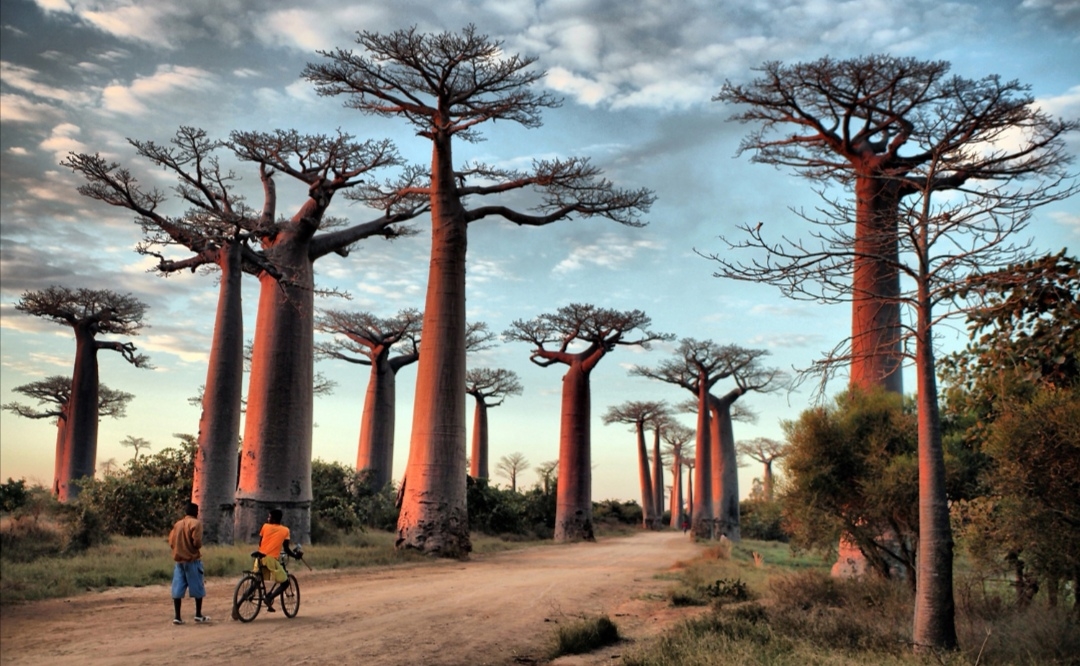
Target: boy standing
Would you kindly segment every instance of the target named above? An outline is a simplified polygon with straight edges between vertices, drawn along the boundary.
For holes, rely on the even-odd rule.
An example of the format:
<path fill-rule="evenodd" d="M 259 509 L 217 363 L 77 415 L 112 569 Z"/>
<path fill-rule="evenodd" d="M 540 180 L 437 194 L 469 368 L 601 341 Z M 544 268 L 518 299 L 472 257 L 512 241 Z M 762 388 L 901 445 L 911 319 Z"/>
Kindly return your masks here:
<path fill-rule="evenodd" d="M 210 617 L 202 615 L 202 604 L 205 593 L 203 566 L 201 562 L 201 552 L 203 529 L 202 523 L 198 519 L 199 508 L 197 504 L 189 502 L 185 511 L 185 516 L 176 523 L 170 532 L 169 541 L 175 563 L 171 590 L 174 607 L 174 615 L 173 624 L 178 625 L 184 624 L 181 614 L 181 602 L 186 591 L 195 600 L 195 622 L 202 623 L 210 621 Z"/>

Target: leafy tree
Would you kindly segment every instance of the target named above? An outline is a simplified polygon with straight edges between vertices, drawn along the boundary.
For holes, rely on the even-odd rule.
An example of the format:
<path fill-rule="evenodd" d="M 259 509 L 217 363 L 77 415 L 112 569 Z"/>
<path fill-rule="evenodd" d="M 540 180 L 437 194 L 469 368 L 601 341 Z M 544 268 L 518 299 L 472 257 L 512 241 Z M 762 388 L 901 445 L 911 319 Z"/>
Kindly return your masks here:
<path fill-rule="evenodd" d="M 555 530 L 555 541 L 594 540 L 591 512 L 592 508 L 591 491 L 590 374 L 602 358 L 618 346 L 636 346 L 648 349 L 654 341 L 670 340 L 674 336 L 650 331 L 651 319 L 640 310 L 622 311 L 600 308 L 587 304 L 570 304 L 553 313 L 543 314 L 531 320 L 515 320 L 503 335 L 507 339 L 530 343 L 533 347 L 529 360 L 543 368 L 559 363 L 568 366 L 562 385 L 562 408 L 560 442 L 558 515 Z M 580 351 L 570 351 L 570 346 L 584 344 Z"/>
<path fill-rule="evenodd" d="M 511 454 L 501 457 L 496 469 L 511 482 L 511 492 L 517 492 L 517 476 L 528 467 L 528 461 L 522 453 L 516 452 Z"/>
<path fill-rule="evenodd" d="M 1072 581 L 1074 591 L 1080 579 L 1080 541 L 1076 537 L 1080 523 L 1080 496 L 1076 488 L 1080 443 L 1077 408 L 1080 403 L 1080 262 L 1062 251 L 972 279 L 964 293 L 978 295 L 983 305 L 968 315 L 972 341 L 965 350 L 949 358 L 943 373 L 949 407 L 967 425 L 966 444 L 975 451 L 981 464 L 980 496 L 959 504 L 969 547 L 982 562 L 1010 562 L 1020 603 L 1027 603 L 1041 584 L 1054 604 L 1062 581 Z"/>
<path fill-rule="evenodd" d="M 312 505 L 312 542 L 333 542 L 341 532 L 348 533 L 366 528 L 392 530 L 397 520 L 395 501 L 396 492 L 392 483 L 378 488 L 370 480 L 368 471 L 357 470 L 337 462 L 326 462 L 316 458 L 312 463 L 313 500 Z"/>
<path fill-rule="evenodd" d="M 57 468 L 57 495 L 62 503 L 77 498 L 79 490 L 73 482 L 84 477 L 93 477 L 95 470 L 100 400 L 100 388 L 97 351 L 103 349 L 115 351 L 135 367 L 150 367 L 146 355 L 136 354 L 134 343 L 97 339 L 97 335 L 136 335 L 142 327 L 146 305 L 133 296 L 106 290 L 53 286 L 42 290 L 25 292 L 15 307 L 26 314 L 45 318 L 72 328 L 76 339 L 75 365 L 65 417 L 66 425 L 62 434 L 63 442 L 57 446 L 61 461 Z"/>
<path fill-rule="evenodd" d="M 36 419 L 55 418 L 57 427 L 56 450 L 54 462 L 54 474 L 51 490 L 54 496 L 59 494 L 61 467 L 64 460 L 64 445 L 72 381 L 70 377 L 55 375 L 38 381 L 14 387 L 13 392 L 20 393 L 38 401 L 38 407 L 34 408 L 17 402 L 10 402 L 0 407 L 25 418 Z M 114 390 L 102 383 L 98 386 L 98 417 L 122 418 L 126 416 L 126 406 L 134 396 L 126 392 Z"/>
<path fill-rule="evenodd" d="M 196 450 L 195 438 L 190 435 L 174 435 L 182 441 L 176 448 L 168 447 L 138 460 L 131 459 L 120 472 L 101 479 L 85 479 L 81 482 L 82 490 L 78 498 L 78 509 L 96 521 L 100 520 L 102 529 L 107 533 L 125 536 L 166 536 L 191 496 Z"/>
<path fill-rule="evenodd" d="M 29 498 L 29 492 L 27 488 L 25 479 L 14 480 L 9 477 L 6 482 L 0 485 L 0 511 L 8 513 L 12 512 L 20 508 L 26 503 Z"/>
<path fill-rule="evenodd" d="M 474 398 L 475 404 L 472 449 L 470 460 L 470 476 L 477 478 L 488 478 L 488 455 L 489 451 L 488 422 L 488 409 L 501 405 L 507 396 L 522 394 L 522 388 L 517 373 L 506 369 L 472 368 L 466 374 L 466 393 Z M 511 479 L 512 488 L 516 490 L 516 471 Z M 500 461 L 500 471 L 503 463 Z"/>
<path fill-rule="evenodd" d="M 539 126 L 541 110 L 559 105 L 559 101 L 532 87 L 544 74 L 532 67 L 535 58 L 504 54 L 501 42 L 479 34 L 471 24 L 458 33 L 421 34 L 414 28 L 389 33 L 359 32 L 356 39 L 363 53 L 340 49 L 321 53 L 325 61 L 307 66 L 303 75 L 324 95 L 346 95 L 346 105 L 365 113 L 403 119 L 432 144 L 431 168 L 425 172 L 416 171 L 413 192 L 429 196 L 432 226 L 431 257 L 422 331 L 425 351 L 419 363 L 409 462 L 403 494 L 399 545 L 449 557 L 458 557 L 470 551 L 466 514 L 465 457 L 465 267 L 469 225 L 488 218 L 501 218 L 522 226 L 542 226 L 575 216 L 606 218 L 628 226 L 640 226 L 638 215 L 648 210 L 654 198 L 647 190 L 619 190 L 602 177 L 600 170 L 583 157 L 537 161 L 529 171 L 515 171 L 482 164 L 455 164 L 452 152 L 454 140 L 478 141 L 480 124 L 504 120 L 529 128 Z M 524 213 L 501 202 L 468 207 L 466 199 L 516 194 L 524 190 L 540 194 L 536 213 Z"/>
<path fill-rule="evenodd" d="M 874 58 L 836 64 L 826 60 L 787 72 L 812 79 L 806 91 L 813 98 L 824 89 L 855 90 L 862 99 L 817 107 L 809 113 L 856 113 L 833 125 L 803 118 L 810 135 L 781 141 L 780 154 L 812 154 L 818 176 L 841 170 L 849 179 L 854 165 L 855 204 L 832 202 L 812 240 L 766 241 L 759 224 L 741 246 L 754 248 L 768 256 L 746 265 L 716 256 L 722 276 L 777 284 L 785 294 L 822 302 L 853 302 L 853 324 L 850 355 L 834 352 L 817 364 L 826 375 L 850 360 L 852 386 L 873 385 L 865 358 L 887 357 L 892 373 L 904 353 L 915 361 L 919 421 L 920 521 L 919 577 L 914 616 L 914 641 L 917 651 L 957 647 L 952 586 L 953 549 L 936 378 L 934 325 L 968 309 L 954 297 L 968 275 L 994 269 L 1026 257 L 1026 246 L 1013 241 L 1039 207 L 1067 198 L 1080 189 L 1067 167 L 1071 161 L 1064 138 L 1080 127 L 1080 122 L 1055 120 L 1037 108 L 1024 87 L 991 76 L 979 81 L 943 77 L 949 66 Z M 790 118 L 792 90 L 784 87 L 788 101 L 779 103 L 787 122 Z M 901 330 L 899 308 L 910 308 L 912 323 Z M 828 152 L 847 159 L 847 165 L 818 160 Z M 777 65 L 767 96 L 776 94 Z M 898 82 L 913 82 L 920 88 L 897 88 Z M 901 291 L 899 276 L 905 277 L 911 286 Z M 881 312 L 890 312 L 887 322 L 875 319 Z M 874 201 L 888 206 L 875 214 Z M 909 341 L 914 349 L 903 350 L 901 341 Z"/>
<path fill-rule="evenodd" d="M 629 401 L 617 406 L 611 406 L 603 417 L 604 424 L 618 423 L 631 424 L 636 437 L 640 488 L 642 499 L 643 528 L 648 529 L 660 529 L 660 518 L 655 502 L 656 494 L 653 487 L 653 482 L 645 439 L 645 426 L 657 413 L 666 412 L 668 406 L 662 401 Z M 662 461 L 654 459 L 654 464 L 659 467 Z"/>
<path fill-rule="evenodd" d="M 908 581 L 914 586 L 916 566 L 915 550 L 919 537 L 917 446 L 917 421 L 910 405 L 905 409 L 900 396 L 879 388 L 868 391 L 853 389 L 838 396 L 833 404 L 805 410 L 796 421 L 783 422 L 788 450 L 785 465 L 788 477 L 781 499 L 784 507 L 784 523 L 795 547 L 830 551 L 842 534 L 862 552 L 873 571 L 886 578 L 898 567 L 906 571 Z"/>

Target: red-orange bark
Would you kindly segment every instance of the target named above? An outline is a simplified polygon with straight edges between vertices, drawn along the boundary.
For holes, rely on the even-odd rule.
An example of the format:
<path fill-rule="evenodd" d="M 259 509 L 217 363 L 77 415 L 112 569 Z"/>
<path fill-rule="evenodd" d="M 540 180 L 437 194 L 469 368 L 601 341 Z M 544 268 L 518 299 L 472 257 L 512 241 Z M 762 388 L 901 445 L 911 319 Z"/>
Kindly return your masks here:
<path fill-rule="evenodd" d="M 424 345 L 418 367 L 409 455 L 398 523 L 397 547 L 417 548 L 431 554 L 454 557 L 464 556 L 471 550 L 466 505 L 465 424 L 466 324 L 465 301 L 465 276 L 467 245 L 467 219 L 455 187 L 450 134 L 441 134 L 433 138 L 431 181 L 431 209 L 432 239 L 427 291 L 421 335 Z"/>
<path fill-rule="evenodd" d="M 205 544 L 233 544 L 235 490 L 237 486 L 237 452 L 240 432 L 244 350 L 241 281 L 243 272 L 240 241 L 234 241 L 223 246 L 217 253 L 217 264 L 221 270 L 218 299 L 200 420 L 192 490 L 192 501 L 199 505 Z"/>
<path fill-rule="evenodd" d="M 560 432 L 559 465 L 556 504 L 556 519 L 554 540 L 558 542 L 595 541 L 592 518 L 591 479 L 591 435 L 590 420 L 591 400 L 589 384 L 589 374 L 599 357 L 593 361 L 587 357 L 573 360 L 563 379 L 561 425 Z"/>

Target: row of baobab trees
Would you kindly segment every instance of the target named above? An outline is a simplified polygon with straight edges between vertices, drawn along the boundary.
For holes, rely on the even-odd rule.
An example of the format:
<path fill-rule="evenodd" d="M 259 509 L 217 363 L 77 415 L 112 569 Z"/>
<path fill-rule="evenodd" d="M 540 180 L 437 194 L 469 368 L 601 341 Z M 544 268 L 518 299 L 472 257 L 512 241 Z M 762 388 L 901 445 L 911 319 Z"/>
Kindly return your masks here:
<path fill-rule="evenodd" d="M 198 130 L 183 127 L 171 146 L 133 141 L 137 153 L 178 176 L 176 192 L 189 210 L 175 218 L 159 210 L 167 195 L 142 188 L 129 170 L 93 155 L 72 155 L 65 163 L 88 179 L 82 193 L 135 212 L 147 235 L 139 250 L 158 257 L 161 272 L 216 265 L 222 272 L 219 303 L 199 437 L 199 474 L 214 487 L 218 467 L 231 477 L 239 416 L 242 343 L 238 285 L 242 272 L 256 274 L 261 287 L 238 491 L 215 497 L 204 482 L 198 487 L 204 507 L 235 507 L 235 534 L 250 535 L 269 506 L 281 506 L 299 534 L 307 534 L 310 482 L 314 261 L 371 236 L 398 237 L 413 233 L 407 222 L 421 215 L 430 216 L 432 246 L 409 452 L 398 531 L 399 545 L 454 557 L 469 551 L 465 502 L 465 263 L 469 228 L 487 219 L 503 219 L 519 225 L 541 226 L 572 218 L 597 217 L 636 227 L 655 199 L 648 189 L 618 189 L 585 157 L 542 160 L 521 171 L 453 160 L 454 142 L 477 140 L 482 123 L 501 120 L 536 128 L 542 110 L 560 102 L 534 86 L 542 77 L 532 58 L 504 53 L 500 43 L 468 27 L 458 33 L 357 33 L 358 52 L 336 48 L 303 71 L 321 95 L 342 96 L 350 109 L 403 121 L 432 147 L 430 167 L 402 165 L 389 141 L 356 142 L 350 135 L 302 136 L 294 132 L 233 132 L 226 140 L 211 140 Z M 900 367 L 912 357 L 918 386 L 920 496 L 919 562 L 913 640 L 919 650 L 955 647 L 951 537 L 934 371 L 933 325 L 965 308 L 956 295 L 967 277 L 1023 256 L 1026 245 L 1012 242 L 1036 209 L 1076 192 L 1065 141 L 1078 122 L 1052 118 L 1038 107 L 1026 86 L 991 75 L 975 80 L 949 74 L 949 63 L 875 55 L 788 65 L 767 62 L 749 84 L 725 84 L 714 100 L 742 108 L 733 119 L 755 126 L 740 146 L 757 162 L 787 167 L 821 185 L 836 183 L 854 194 L 852 202 L 828 197 L 806 240 L 772 235 L 760 223 L 743 227 L 747 240 L 729 243 L 750 260 L 715 254 L 719 276 L 775 284 L 789 297 L 852 304 L 851 335 L 815 367 L 827 373 L 846 367 L 852 386 L 902 391 Z M 560 450 L 557 535 L 585 539 L 589 533 L 587 445 L 564 451 L 566 441 L 588 441 L 581 414 L 563 412 Z M 596 357 L 566 355 L 539 318 L 536 330 L 523 330 L 537 362 L 570 364 L 563 392 L 583 392 Z M 219 148 L 258 168 L 264 192 L 262 208 L 251 209 L 232 190 L 234 175 L 218 166 Z M 707 363 L 690 353 L 698 405 L 698 456 L 711 449 L 699 440 L 711 435 Z M 338 192 L 381 212 L 373 220 L 335 228 L 324 214 Z M 275 189 L 278 175 L 306 185 L 309 198 L 289 217 L 278 217 Z M 485 198 L 532 189 L 536 205 L 526 212 Z M 377 182 L 375 172 L 400 166 L 396 178 Z M 190 250 L 188 258 L 166 258 L 169 245 Z M 586 400 L 564 399 L 563 405 L 588 405 Z"/>

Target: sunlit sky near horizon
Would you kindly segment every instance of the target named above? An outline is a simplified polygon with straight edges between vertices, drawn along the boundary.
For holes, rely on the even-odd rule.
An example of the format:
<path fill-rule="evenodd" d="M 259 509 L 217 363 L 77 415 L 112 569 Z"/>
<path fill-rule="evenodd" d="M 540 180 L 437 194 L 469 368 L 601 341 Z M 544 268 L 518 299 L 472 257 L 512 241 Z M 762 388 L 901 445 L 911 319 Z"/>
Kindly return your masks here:
<path fill-rule="evenodd" d="M 304 133 L 347 132 L 361 138 L 391 138 L 407 161 L 427 163 L 431 145 L 402 121 L 373 118 L 343 107 L 341 99 L 319 97 L 299 73 L 322 49 L 355 48 L 355 31 L 457 31 L 469 23 L 504 43 L 504 52 L 535 56 L 547 75 L 541 84 L 565 102 L 545 112 L 543 127 L 528 130 L 510 123 L 482 126 L 485 142 L 455 145 L 456 159 L 525 167 L 535 158 L 588 155 L 620 187 L 653 189 L 658 199 L 641 230 L 601 220 L 572 220 L 538 229 L 488 219 L 470 227 L 467 293 L 468 317 L 501 332 L 515 319 L 527 319 L 575 301 L 648 313 L 655 331 L 770 350 L 766 363 L 786 370 L 805 367 L 848 335 L 849 307 L 786 301 L 774 288 L 716 279 L 707 254 L 727 252 L 719 236 L 738 237 L 737 225 L 760 222 L 792 237 L 806 232 L 792 209 L 812 209 L 818 203 L 810 182 L 735 154 L 749 128 L 727 120 L 734 110 L 711 100 L 725 81 L 747 82 L 764 61 L 796 62 L 880 53 L 951 62 L 955 74 L 974 79 L 993 74 L 1030 84 L 1041 106 L 1056 117 L 1080 118 L 1080 2 L 1073 0 L 986 1 L 792 0 L 737 3 L 688 0 L 487 0 L 482 2 L 217 0 L 3 0 L 0 23 L 0 402 L 33 402 L 11 389 L 51 375 L 71 373 L 75 340 L 69 329 L 13 310 L 23 292 L 58 285 L 129 291 L 150 305 L 143 333 L 132 339 L 156 369 L 137 370 L 109 351 L 99 353 L 101 382 L 136 395 L 123 420 L 102 419 L 97 460 L 126 461 L 133 452 L 118 443 L 128 435 L 148 439 L 154 452 L 175 444 L 173 433 L 197 433 L 199 408 L 187 403 L 203 383 L 218 286 L 214 276 L 185 274 L 164 279 L 146 272 L 152 261 L 133 252 L 141 233 L 130 214 L 78 195 L 79 179 L 58 164 L 70 151 L 96 153 L 130 167 L 142 182 L 168 189 L 173 179 L 136 158 L 126 138 L 166 143 L 181 125 L 201 127 L 216 139 L 236 130 L 295 129 Z M 426 217 L 412 239 L 362 241 L 347 258 L 332 255 L 316 263 L 317 284 L 350 293 L 352 299 L 318 298 L 316 307 L 367 310 L 384 317 L 423 304 L 429 243 Z M 619 347 L 592 374 L 593 499 L 639 499 L 634 436 L 623 426 L 601 424 L 606 408 L 630 400 L 685 401 L 686 391 L 627 374 L 632 365 L 653 365 L 669 357 L 675 343 L 655 345 L 652 352 Z M 490 412 L 491 461 L 519 451 L 532 463 L 518 485 L 535 483 L 534 465 L 557 458 L 562 365 L 543 369 L 530 363 L 526 344 L 504 343 L 470 357 L 470 364 L 517 371 L 525 390 Z M 338 383 L 333 395 L 315 399 L 314 456 L 353 465 L 368 368 L 324 360 L 315 368 Z M 0 412 L 0 476 L 50 484 L 56 424 Z M 781 421 L 795 418 L 814 398 L 805 387 L 797 392 L 745 396 L 739 403 L 757 413 L 757 422 L 735 424 L 736 439 L 782 438 Z M 1039 211 L 1028 230 L 1036 249 L 1075 253 L 1080 237 L 1080 201 L 1074 198 Z M 400 479 L 407 455 L 416 365 L 400 371 L 394 476 Z M 328 213 L 357 223 L 377 216 L 338 197 Z M 290 214 L 305 193 L 297 184 L 281 179 L 279 212 Z M 245 338 L 253 337 L 257 280 L 245 281 Z M 250 201 L 259 203 L 257 171 L 223 157 L 251 189 Z M 762 470 L 751 460 L 739 475 L 743 497 Z M 943 330 L 945 350 L 959 345 L 955 331 Z M 843 376 L 828 386 L 829 394 L 843 389 Z M 1069 151 L 1080 154 L 1080 137 L 1072 136 Z"/>

